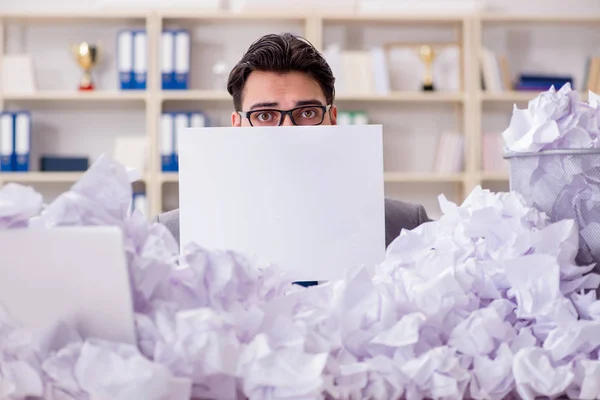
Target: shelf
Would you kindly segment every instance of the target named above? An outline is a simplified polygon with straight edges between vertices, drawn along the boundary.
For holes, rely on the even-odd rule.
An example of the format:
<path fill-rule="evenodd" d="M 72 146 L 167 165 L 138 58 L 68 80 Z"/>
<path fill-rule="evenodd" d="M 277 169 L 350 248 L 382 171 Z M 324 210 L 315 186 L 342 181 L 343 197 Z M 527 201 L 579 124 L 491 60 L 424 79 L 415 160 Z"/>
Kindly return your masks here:
<path fill-rule="evenodd" d="M 285 10 L 263 11 L 244 11 L 238 12 L 223 10 L 204 9 L 200 8 L 163 10 L 159 14 L 166 19 L 177 19 L 196 20 L 221 22 L 226 21 L 271 21 L 275 22 L 286 21 L 301 21 L 307 19 L 312 14 L 300 13 L 296 11 L 290 12 Z"/>
<path fill-rule="evenodd" d="M 326 13 L 319 16 L 325 22 L 394 22 L 417 23 L 462 23 L 467 18 L 467 14 L 437 13 L 426 14 L 424 13 L 402 13 L 394 12 L 390 13 L 370 12 L 345 13 Z"/>
<path fill-rule="evenodd" d="M 88 11 L 58 12 L 25 11 L 9 12 L 0 12 L 0 19 L 11 20 L 34 22 L 50 22 L 54 23 L 63 22 L 69 22 L 80 23 L 92 21 L 116 21 L 130 19 L 146 19 L 150 13 L 142 10 L 112 9 L 92 8 L 91 6 Z"/>
<path fill-rule="evenodd" d="M 359 102 L 458 102 L 463 102 L 467 96 L 461 92 L 392 92 L 386 95 L 368 94 L 337 94 L 335 101 L 346 102 L 354 101 Z M 161 91 L 161 100 L 182 101 L 186 100 L 203 101 L 233 101 L 228 92 L 215 90 L 182 90 L 180 91 Z"/>
<path fill-rule="evenodd" d="M 577 24 L 586 23 L 593 24 L 600 23 L 600 15 L 554 15 L 532 14 L 518 14 L 489 13 L 480 15 L 481 22 L 508 23 L 542 23 L 565 24 Z"/>
<path fill-rule="evenodd" d="M 498 92 L 494 93 L 486 92 L 481 92 L 480 95 L 481 100 L 487 102 L 527 102 L 537 97 L 541 92 L 531 91 L 509 91 L 505 92 Z M 586 100 L 588 96 L 588 92 L 580 92 L 581 99 Z"/>
<path fill-rule="evenodd" d="M 227 91 L 213 90 L 163 90 L 160 95 L 161 100 L 171 100 L 180 101 L 184 100 L 205 101 L 232 101 L 232 98 Z"/>
<path fill-rule="evenodd" d="M 75 183 L 83 176 L 84 172 L 43 172 L 35 171 L 33 172 L 6 172 L 0 173 L 0 182 L 3 183 L 9 182 L 22 183 Z M 142 179 L 135 182 L 146 182 L 150 180 L 150 176 L 143 176 Z"/>
<path fill-rule="evenodd" d="M 12 173 L 8 172 L 6 173 L 0 173 L 0 182 L 31 183 L 74 183 L 80 179 L 84 172 L 18 172 Z"/>
<path fill-rule="evenodd" d="M 88 92 L 80 91 L 42 91 L 30 93 L 5 93 L 0 95 L 1 98 L 8 101 L 144 101 L 147 97 L 146 91 L 102 91 L 101 90 Z"/>
<path fill-rule="evenodd" d="M 179 180 L 178 173 L 176 172 L 162 172 L 160 176 L 160 180 L 164 183 L 177 183 Z"/>
<path fill-rule="evenodd" d="M 384 182 L 393 183 L 462 183 L 463 179 L 463 174 L 458 173 L 456 174 L 424 173 L 405 172 L 388 172 L 384 173 Z"/>
<path fill-rule="evenodd" d="M 340 94 L 336 96 L 336 101 L 355 101 L 378 102 L 463 102 L 466 98 L 465 94 L 460 92 L 456 93 L 450 92 L 392 92 L 386 95 L 365 95 L 359 94 L 355 95 L 349 94 Z"/>

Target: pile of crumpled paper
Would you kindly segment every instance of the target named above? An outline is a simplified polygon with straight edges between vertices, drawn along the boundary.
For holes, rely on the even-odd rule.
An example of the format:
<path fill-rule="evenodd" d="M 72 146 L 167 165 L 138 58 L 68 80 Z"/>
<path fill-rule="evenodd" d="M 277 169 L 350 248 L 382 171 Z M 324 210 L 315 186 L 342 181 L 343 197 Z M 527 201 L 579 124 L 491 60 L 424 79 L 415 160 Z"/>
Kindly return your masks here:
<path fill-rule="evenodd" d="M 140 213 L 129 214 L 130 184 L 125 168 L 104 156 L 67 192 L 45 207 L 33 189 L 11 184 L 0 189 L 0 229 L 32 227 L 39 229 L 78 225 L 114 225 L 123 229 L 135 305 L 138 347 L 83 338 L 68 324 L 60 321 L 43 332 L 31 332 L 15 324 L 6 313 L 0 314 L 0 399 L 44 398 L 49 399 L 168 399 L 171 378 L 187 378 L 193 385 L 193 397 L 205 399 L 488 399 L 552 397 L 563 395 L 579 399 L 600 398 L 600 304 L 594 290 L 600 283 L 600 276 L 591 272 L 592 266 L 577 266 L 578 232 L 572 219 L 551 223 L 546 215 L 526 206 L 523 198 L 515 193 L 492 193 L 477 187 L 460 207 L 439 196 L 443 216 L 412 231 L 405 231 L 390 245 L 383 264 L 360 266 L 348 271 L 344 279 L 308 288 L 292 285 L 278 267 L 253 265 L 244 255 L 229 251 L 210 251 L 197 244 L 189 245 L 180 257 L 174 240 L 162 225 L 148 223 Z"/>

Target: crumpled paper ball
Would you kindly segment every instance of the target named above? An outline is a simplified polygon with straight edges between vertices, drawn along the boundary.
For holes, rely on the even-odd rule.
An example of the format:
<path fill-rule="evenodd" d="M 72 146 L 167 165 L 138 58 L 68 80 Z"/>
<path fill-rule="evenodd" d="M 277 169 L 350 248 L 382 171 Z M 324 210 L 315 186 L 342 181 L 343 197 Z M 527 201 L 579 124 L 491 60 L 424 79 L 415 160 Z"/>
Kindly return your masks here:
<path fill-rule="evenodd" d="M 510 123 L 502 135 L 505 141 L 507 150 L 511 152 L 535 152 L 554 149 L 571 149 L 596 148 L 600 147 L 598 137 L 600 132 L 599 127 L 599 122 L 600 111 L 597 106 L 598 96 L 590 92 L 590 104 L 581 101 L 578 91 L 573 90 L 568 82 L 557 92 L 553 86 L 547 91 L 541 93 L 534 99 L 529 101 L 527 109 L 520 109 L 515 105 Z"/>
<path fill-rule="evenodd" d="M 28 222 L 41 229 L 67 225 L 115 225 L 122 228 L 135 301 L 138 348 L 79 336 L 70 324 L 62 321 L 42 332 L 33 332 L 12 321 L 9 315 L 0 313 L 0 394 L 7 399 L 114 399 L 137 398 L 165 400 L 173 397 L 171 381 L 177 377 L 192 384 L 192 396 L 205 399 L 462 399 L 492 399 L 567 396 L 571 398 L 600 398 L 600 302 L 592 290 L 600 285 L 600 276 L 575 263 L 578 246 L 577 228 L 571 219 L 552 223 L 545 214 L 527 206 L 519 193 L 492 193 L 477 187 L 461 206 L 439 196 L 443 217 L 401 234 L 389 247 L 385 261 L 378 265 L 355 266 L 343 279 L 308 288 L 292 285 L 282 268 L 252 264 L 243 254 L 202 248 L 201 244 L 190 244 L 179 257 L 174 240 L 162 225 L 148 223 L 138 212 L 128 215 L 126 201 L 132 191 L 123 168 L 105 156 L 94 164 L 78 184 Z M 15 190 L 0 209 L 5 218 L 22 221 L 30 207 L 18 197 L 29 191 Z"/>

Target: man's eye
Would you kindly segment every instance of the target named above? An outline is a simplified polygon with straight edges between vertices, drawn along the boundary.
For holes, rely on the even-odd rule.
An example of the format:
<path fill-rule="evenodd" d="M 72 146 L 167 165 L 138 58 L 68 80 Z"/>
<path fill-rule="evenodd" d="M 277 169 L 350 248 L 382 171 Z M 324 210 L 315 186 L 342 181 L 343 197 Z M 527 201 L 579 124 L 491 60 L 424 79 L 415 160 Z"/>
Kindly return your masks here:
<path fill-rule="evenodd" d="M 257 115 L 257 119 L 262 122 L 272 121 L 270 120 L 274 119 L 274 117 L 273 113 L 265 112 L 261 113 L 258 113 Z"/>
<path fill-rule="evenodd" d="M 306 118 L 308 119 L 315 118 L 317 115 L 317 111 L 314 109 L 306 109 L 308 110 L 303 110 L 302 115 L 301 113 L 302 118 Z"/>

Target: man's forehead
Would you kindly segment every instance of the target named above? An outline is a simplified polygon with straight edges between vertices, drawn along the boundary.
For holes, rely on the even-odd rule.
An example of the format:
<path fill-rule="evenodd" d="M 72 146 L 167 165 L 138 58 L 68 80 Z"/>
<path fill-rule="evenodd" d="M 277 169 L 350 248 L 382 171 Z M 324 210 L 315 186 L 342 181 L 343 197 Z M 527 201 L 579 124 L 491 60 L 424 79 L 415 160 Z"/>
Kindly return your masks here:
<path fill-rule="evenodd" d="M 325 96 L 323 91 L 318 82 L 309 75 L 299 72 L 278 73 L 262 71 L 253 71 L 247 78 L 243 91 L 243 103 L 246 108 L 258 103 L 277 103 L 277 105 L 284 105 L 307 103 L 315 104 L 315 100 L 320 104 L 324 104 L 325 100 Z"/>

